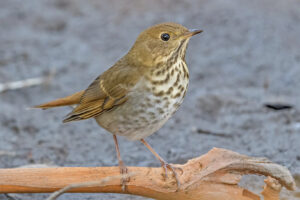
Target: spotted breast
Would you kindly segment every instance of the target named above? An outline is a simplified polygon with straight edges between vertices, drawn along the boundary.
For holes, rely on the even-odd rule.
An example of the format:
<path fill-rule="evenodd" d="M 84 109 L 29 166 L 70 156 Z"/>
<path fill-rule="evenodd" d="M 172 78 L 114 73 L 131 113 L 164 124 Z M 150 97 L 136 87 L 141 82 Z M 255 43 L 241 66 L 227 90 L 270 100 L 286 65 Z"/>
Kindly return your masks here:
<path fill-rule="evenodd" d="M 124 104 L 117 107 L 110 112 L 106 112 L 96 118 L 96 121 L 103 127 L 114 134 L 124 136 L 131 140 L 136 140 L 144 138 L 152 134 L 162 127 L 169 118 L 175 113 L 182 102 L 188 86 L 189 76 L 187 65 L 184 60 L 178 55 L 173 55 L 163 64 L 158 64 L 156 68 L 144 76 L 127 95 L 128 99 Z M 177 52 L 183 54 L 186 52 Z"/>

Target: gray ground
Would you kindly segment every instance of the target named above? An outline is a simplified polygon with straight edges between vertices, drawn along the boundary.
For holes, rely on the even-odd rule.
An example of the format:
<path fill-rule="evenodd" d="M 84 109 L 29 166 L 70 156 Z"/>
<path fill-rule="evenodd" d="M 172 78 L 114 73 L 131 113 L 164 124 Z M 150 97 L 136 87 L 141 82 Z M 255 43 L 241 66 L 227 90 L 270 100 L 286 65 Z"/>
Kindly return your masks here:
<path fill-rule="evenodd" d="M 176 114 L 160 131 L 147 139 L 165 159 L 173 163 L 184 163 L 189 159 L 205 153 L 214 147 L 222 147 L 253 156 L 264 156 L 275 162 L 287 166 L 293 174 L 300 173 L 300 50 L 300 0 L 256 0 L 252 1 L 234 0 L 229 1 L 215 0 L 191 0 L 187 1 L 171 0 L 156 1 L 125 0 L 121 1 L 71 0 L 30 0 L 0 0 L 0 82 L 10 82 L 40 76 L 55 68 L 57 73 L 50 85 L 33 87 L 0 94 L 0 168 L 6 168 L 39 163 L 64 166 L 109 166 L 117 164 L 112 136 L 102 129 L 92 120 L 66 124 L 61 123 L 63 116 L 69 112 L 71 108 L 63 108 L 43 111 L 25 109 L 29 106 L 57 98 L 85 88 L 96 76 L 104 71 L 128 51 L 140 31 L 153 24 L 168 21 L 178 22 L 190 28 L 204 28 L 204 33 L 192 39 L 187 52 L 187 61 L 191 76 L 189 91 L 181 108 Z M 158 162 L 141 144 L 120 139 L 122 154 L 127 165 L 146 166 L 159 166 Z M 109 194 L 66 194 L 61 199 L 142 199 L 144 198 Z M 277 112 L 263 107 L 264 102 L 282 102 L 294 105 L 294 109 Z M 35 194 L 33 195 L 21 195 L 22 199 L 42 199 L 46 195 Z M 209 130 L 224 135 L 201 134 L 197 129 Z M 255 178 L 249 179 L 254 189 L 260 188 Z M 2 194 L 0 199 L 6 199 Z"/>

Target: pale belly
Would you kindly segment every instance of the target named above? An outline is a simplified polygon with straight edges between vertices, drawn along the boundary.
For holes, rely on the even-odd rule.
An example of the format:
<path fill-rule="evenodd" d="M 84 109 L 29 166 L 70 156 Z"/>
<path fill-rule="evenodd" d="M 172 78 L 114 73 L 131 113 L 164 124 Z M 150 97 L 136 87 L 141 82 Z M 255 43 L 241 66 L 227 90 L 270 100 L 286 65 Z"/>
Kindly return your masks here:
<path fill-rule="evenodd" d="M 128 100 L 123 104 L 114 108 L 110 111 L 104 113 L 95 118 L 98 124 L 113 134 L 117 135 L 124 136 L 131 140 L 138 140 L 146 137 L 152 134 L 162 127 L 166 122 L 176 111 L 182 102 L 188 85 L 188 77 L 186 77 L 180 72 L 172 74 L 174 75 L 167 84 L 161 85 L 154 90 L 149 88 L 153 88 L 152 85 L 145 80 L 142 80 L 142 83 L 136 86 L 138 87 L 128 94 Z M 170 87 L 175 88 L 170 92 Z M 184 90 L 180 88 L 184 86 Z M 177 80 L 176 86 L 174 85 Z M 144 89 L 148 88 L 148 90 Z"/>

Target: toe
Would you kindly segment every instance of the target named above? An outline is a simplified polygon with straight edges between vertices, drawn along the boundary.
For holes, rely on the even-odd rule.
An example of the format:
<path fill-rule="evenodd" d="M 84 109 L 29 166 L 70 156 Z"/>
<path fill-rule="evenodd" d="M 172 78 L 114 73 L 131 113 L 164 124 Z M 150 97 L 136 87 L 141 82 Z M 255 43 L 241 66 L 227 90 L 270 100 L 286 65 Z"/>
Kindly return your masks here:
<path fill-rule="evenodd" d="M 171 171 L 172 171 L 174 177 L 176 181 L 177 187 L 177 191 L 180 187 L 180 183 L 178 175 L 175 169 L 177 169 L 181 170 L 182 173 L 184 171 L 180 168 L 175 167 L 170 164 L 167 163 L 163 166 L 165 170 L 168 169 Z M 167 177 L 167 171 L 165 171 L 166 179 Z"/>
<path fill-rule="evenodd" d="M 120 168 L 120 174 L 122 175 L 121 179 L 122 191 L 125 192 L 126 192 L 126 183 L 130 181 L 129 177 L 126 177 L 126 176 L 128 173 L 128 169 L 125 165 L 121 163 Z"/>

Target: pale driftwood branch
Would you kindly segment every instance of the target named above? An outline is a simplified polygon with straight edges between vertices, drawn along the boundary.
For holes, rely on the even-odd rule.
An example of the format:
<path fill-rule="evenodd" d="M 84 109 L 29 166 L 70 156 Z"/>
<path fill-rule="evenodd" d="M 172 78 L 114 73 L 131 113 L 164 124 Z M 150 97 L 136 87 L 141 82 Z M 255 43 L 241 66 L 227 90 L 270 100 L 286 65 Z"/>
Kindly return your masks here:
<path fill-rule="evenodd" d="M 268 177 L 265 181 L 266 185 L 264 186 L 264 190 L 261 192 L 264 197 L 264 200 L 275 200 L 279 199 L 280 193 L 282 187 L 278 180 L 274 179 L 275 178 Z"/>
<path fill-rule="evenodd" d="M 69 185 L 59 190 L 52 193 L 46 200 L 54 200 L 58 198 L 58 197 L 72 189 L 84 187 L 99 187 L 104 185 L 113 180 L 119 180 L 122 178 L 126 179 L 127 178 L 132 177 L 133 174 L 131 172 L 130 174 L 114 176 L 107 177 L 102 179 L 99 181 L 88 182 L 82 183 L 77 183 Z"/>
<path fill-rule="evenodd" d="M 10 82 L 6 83 L 0 83 L 0 93 L 9 90 L 14 90 L 22 88 L 29 87 L 46 83 L 50 82 L 50 81 L 54 75 L 55 74 L 55 70 L 54 70 L 50 72 L 49 75 L 43 77 L 31 78 L 19 81 Z"/>
<path fill-rule="evenodd" d="M 295 183 L 290 173 L 285 167 L 272 163 L 266 159 L 250 157 L 238 154 L 234 152 L 222 149 L 214 149 L 203 156 L 193 159 L 182 165 L 174 165 L 183 169 L 178 171 L 182 187 L 176 192 L 176 183 L 172 176 L 171 171 L 166 181 L 163 175 L 163 170 L 159 168 L 135 167 L 129 167 L 129 172 L 135 174 L 127 185 L 127 191 L 123 192 L 120 184 L 120 180 L 116 179 L 112 179 L 101 186 L 90 185 L 72 189 L 67 192 L 80 192 L 124 193 L 133 194 L 161 200 L 208 200 L 206 199 L 215 200 L 219 199 L 226 200 L 257 200 L 261 198 L 257 195 L 237 185 L 243 174 L 257 174 L 272 177 L 271 181 L 267 181 L 263 194 L 269 200 L 279 200 L 273 195 L 278 196 L 282 185 L 290 190 L 295 189 Z M 66 167 L 61 167 L 57 168 L 36 168 L 28 169 L 24 168 L 18 169 L 0 169 L 0 193 L 40 193 L 53 192 L 72 184 L 100 181 L 104 178 L 118 176 L 119 172 L 119 167 L 97 167 L 93 168 L 75 167 L 70 168 Z M 271 198 L 267 197 L 271 190 L 273 192 Z M 273 180 L 277 180 L 276 185 Z"/>

